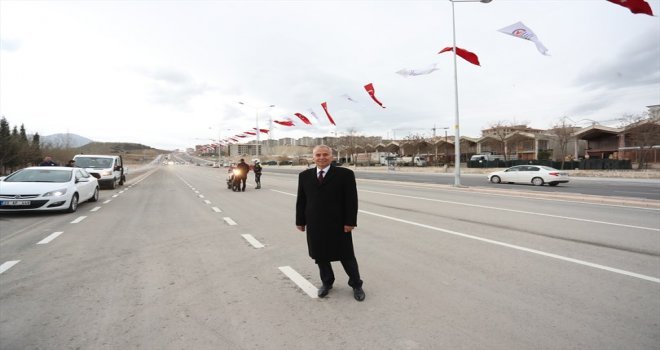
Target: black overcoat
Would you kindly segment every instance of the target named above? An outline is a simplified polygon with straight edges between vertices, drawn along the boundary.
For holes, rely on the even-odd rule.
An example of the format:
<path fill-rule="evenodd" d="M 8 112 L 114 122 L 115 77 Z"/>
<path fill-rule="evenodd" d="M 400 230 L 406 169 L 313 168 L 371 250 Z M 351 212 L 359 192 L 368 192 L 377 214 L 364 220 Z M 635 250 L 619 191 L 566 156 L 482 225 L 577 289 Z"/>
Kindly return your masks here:
<path fill-rule="evenodd" d="M 354 252 L 351 233 L 344 232 L 344 225 L 357 226 L 358 198 L 354 173 L 349 169 L 331 166 L 322 184 L 319 184 L 316 175 L 316 167 L 305 170 L 299 174 L 296 207 L 296 226 L 306 226 L 306 231 L 309 256 L 314 259 L 321 261 L 336 261 L 354 257 Z"/>

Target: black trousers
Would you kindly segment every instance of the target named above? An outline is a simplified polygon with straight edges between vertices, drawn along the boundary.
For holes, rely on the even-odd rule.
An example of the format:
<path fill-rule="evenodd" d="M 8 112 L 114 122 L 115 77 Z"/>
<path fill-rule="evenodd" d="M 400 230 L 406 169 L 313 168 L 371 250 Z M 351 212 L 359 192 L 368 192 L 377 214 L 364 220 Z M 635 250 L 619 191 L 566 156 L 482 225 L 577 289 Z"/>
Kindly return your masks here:
<path fill-rule="evenodd" d="M 354 288 L 358 288 L 362 287 L 363 282 L 360 278 L 359 270 L 357 261 L 355 257 L 345 259 L 340 261 L 345 271 L 349 278 L 348 285 Z M 334 273 L 330 261 L 322 261 L 316 260 L 320 273 L 320 277 L 322 281 L 323 285 L 332 286 L 335 280 Z"/>
<path fill-rule="evenodd" d="M 246 185 L 247 176 L 244 176 L 240 178 L 240 182 L 239 185 L 239 187 L 241 182 L 242 184 L 242 191 L 245 191 Z"/>
<path fill-rule="evenodd" d="M 260 185 L 260 180 L 261 176 L 260 172 L 259 174 L 255 173 L 255 181 L 258 186 Z"/>

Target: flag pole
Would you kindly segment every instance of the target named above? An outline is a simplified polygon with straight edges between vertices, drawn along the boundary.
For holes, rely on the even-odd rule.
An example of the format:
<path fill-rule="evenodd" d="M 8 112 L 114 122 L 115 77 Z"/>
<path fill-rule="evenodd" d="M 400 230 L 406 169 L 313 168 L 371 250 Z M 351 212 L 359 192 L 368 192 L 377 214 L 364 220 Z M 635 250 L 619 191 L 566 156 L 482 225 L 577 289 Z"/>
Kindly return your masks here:
<path fill-rule="evenodd" d="M 455 25 L 455 16 L 454 1 L 451 1 L 452 9 L 452 25 L 453 47 L 454 88 L 455 96 L 455 122 L 454 126 L 455 136 L 455 153 L 454 186 L 457 187 L 461 186 L 460 175 L 460 144 L 459 109 L 458 89 L 457 66 L 456 32 Z"/>
<path fill-rule="evenodd" d="M 454 127 L 455 133 L 455 160 L 454 183 L 455 188 L 461 186 L 460 174 L 461 176 L 460 167 L 461 158 L 460 157 L 461 152 L 460 149 L 460 134 L 459 111 L 458 85 L 457 70 L 457 58 L 456 35 L 455 15 L 454 4 L 456 2 L 475 2 L 488 3 L 493 0 L 450 0 L 452 7 L 452 26 L 453 48 L 454 79 L 455 101 L 455 123 Z"/>

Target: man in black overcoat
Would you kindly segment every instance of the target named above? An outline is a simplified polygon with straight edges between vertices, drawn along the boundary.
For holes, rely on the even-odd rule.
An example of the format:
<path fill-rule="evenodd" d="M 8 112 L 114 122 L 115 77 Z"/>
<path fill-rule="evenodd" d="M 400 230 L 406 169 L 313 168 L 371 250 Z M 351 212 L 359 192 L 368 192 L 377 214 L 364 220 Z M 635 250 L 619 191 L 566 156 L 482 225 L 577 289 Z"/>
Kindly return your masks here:
<path fill-rule="evenodd" d="M 318 296 L 322 298 L 326 296 L 332 287 L 335 278 L 330 261 L 340 261 L 349 278 L 348 284 L 353 288 L 355 300 L 362 301 L 366 298 L 362 286 L 357 261 L 355 257 L 352 239 L 352 231 L 357 225 L 358 200 L 355 177 L 352 170 L 331 165 L 332 161 L 332 150 L 327 146 L 321 145 L 315 147 L 313 151 L 313 157 L 316 167 L 305 170 L 299 174 L 296 208 L 296 225 L 299 231 L 306 231 L 309 256 L 314 259 L 319 268 L 322 285 L 319 289 Z"/>

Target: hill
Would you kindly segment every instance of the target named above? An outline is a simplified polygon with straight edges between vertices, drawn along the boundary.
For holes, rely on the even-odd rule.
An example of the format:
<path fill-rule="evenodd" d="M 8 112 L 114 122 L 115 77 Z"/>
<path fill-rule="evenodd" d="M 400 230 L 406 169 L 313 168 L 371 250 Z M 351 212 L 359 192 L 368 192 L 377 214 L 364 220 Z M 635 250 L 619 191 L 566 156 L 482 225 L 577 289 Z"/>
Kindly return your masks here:
<path fill-rule="evenodd" d="M 157 155 L 169 153 L 172 151 L 152 148 L 152 147 L 136 143 L 110 142 L 92 142 L 90 143 L 75 149 L 75 154 L 116 154 L 121 155 L 126 163 L 140 163 L 149 160 L 154 159 Z"/>
<path fill-rule="evenodd" d="M 40 143 L 42 147 L 46 146 L 52 148 L 74 148 L 81 147 L 94 141 L 92 140 L 76 134 L 68 133 L 59 133 L 45 136 L 40 136 Z"/>

